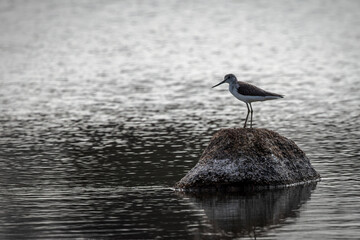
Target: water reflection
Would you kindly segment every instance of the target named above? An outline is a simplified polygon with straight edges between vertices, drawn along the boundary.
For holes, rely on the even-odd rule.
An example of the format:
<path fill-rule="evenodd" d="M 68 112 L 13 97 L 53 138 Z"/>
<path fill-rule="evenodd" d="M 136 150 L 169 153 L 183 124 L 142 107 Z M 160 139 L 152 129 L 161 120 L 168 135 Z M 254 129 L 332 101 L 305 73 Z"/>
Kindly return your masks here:
<path fill-rule="evenodd" d="M 303 204 L 309 200 L 312 192 L 316 187 L 317 183 L 312 183 L 301 186 L 297 186 L 283 189 L 271 190 L 248 193 L 179 193 L 180 196 L 187 197 L 196 205 L 196 208 L 203 209 L 213 228 L 214 232 L 221 232 L 224 236 L 233 237 L 242 237 L 247 236 L 255 238 L 264 235 L 269 229 L 282 226 L 286 222 L 292 222 L 287 219 L 299 217 L 299 209 Z"/>
<path fill-rule="evenodd" d="M 359 204 L 360 138 L 359 124 L 360 96 L 359 0 L 330 1 L 324 0 L 302 2 L 296 1 L 102 1 L 42 1 L 0 1 L 0 148 L 0 239 L 43 238 L 146 238 L 201 239 L 202 233 L 223 239 L 225 230 L 234 235 L 246 235 L 254 225 L 257 235 L 274 226 L 283 225 L 264 236 L 272 239 L 358 239 L 360 216 Z M 191 202 L 167 189 L 184 176 L 195 164 L 214 132 L 223 127 L 239 127 L 246 115 L 246 105 L 233 101 L 226 88 L 214 92 L 209 88 L 229 72 L 241 75 L 241 79 L 266 89 L 285 94 L 284 101 L 255 104 L 254 125 L 274 130 L 293 140 L 305 151 L 323 179 L 294 224 L 288 224 L 302 200 L 292 195 L 301 194 L 306 199 L 307 194 L 293 192 L 254 193 L 250 196 L 210 196 L 209 200 L 191 195 Z M 214 226 L 220 230 L 211 232 L 206 226 Z M 204 207 L 193 209 L 194 202 Z M 160 185 L 168 190 L 152 189 Z M 296 198 L 293 203 L 285 198 Z"/>

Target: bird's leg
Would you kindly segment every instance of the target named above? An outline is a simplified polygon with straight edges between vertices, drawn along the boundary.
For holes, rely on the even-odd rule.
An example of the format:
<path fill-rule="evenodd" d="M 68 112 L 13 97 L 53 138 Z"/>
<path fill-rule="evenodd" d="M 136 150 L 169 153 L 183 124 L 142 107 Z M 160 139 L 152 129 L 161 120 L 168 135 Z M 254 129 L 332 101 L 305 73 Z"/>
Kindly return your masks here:
<path fill-rule="evenodd" d="M 253 115 L 253 111 L 251 103 L 249 103 L 250 106 L 251 118 L 250 128 L 252 128 Z"/>
<path fill-rule="evenodd" d="M 248 104 L 247 102 L 246 105 L 248 110 L 246 118 L 244 125 L 244 128 L 246 128 L 246 125 L 250 111 Z"/>

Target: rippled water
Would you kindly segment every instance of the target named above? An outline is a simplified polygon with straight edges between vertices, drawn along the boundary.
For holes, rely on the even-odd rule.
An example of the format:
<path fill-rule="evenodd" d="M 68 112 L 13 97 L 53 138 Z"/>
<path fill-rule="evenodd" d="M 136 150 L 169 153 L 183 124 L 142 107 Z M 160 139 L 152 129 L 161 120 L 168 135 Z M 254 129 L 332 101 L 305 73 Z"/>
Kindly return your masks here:
<path fill-rule="evenodd" d="M 269 239 L 356 239 L 360 230 L 360 120 L 360 28 L 359 1 L 143 1 L 20 1 L 2 0 L 0 4 L 0 207 L 0 235 L 1 239 L 42 238 L 111 238 L 134 239 L 144 238 L 205 239 L 246 238 Z M 306 153 L 322 176 L 319 184 L 249 194 L 191 195 L 174 192 L 170 187 L 194 166 L 213 133 L 221 128 L 242 126 L 246 113 L 246 106 L 232 97 L 225 87 L 210 89 L 231 71 L 241 80 L 248 81 L 265 89 L 285 95 L 285 99 L 253 104 L 255 126 L 268 128 L 294 140 Z"/>

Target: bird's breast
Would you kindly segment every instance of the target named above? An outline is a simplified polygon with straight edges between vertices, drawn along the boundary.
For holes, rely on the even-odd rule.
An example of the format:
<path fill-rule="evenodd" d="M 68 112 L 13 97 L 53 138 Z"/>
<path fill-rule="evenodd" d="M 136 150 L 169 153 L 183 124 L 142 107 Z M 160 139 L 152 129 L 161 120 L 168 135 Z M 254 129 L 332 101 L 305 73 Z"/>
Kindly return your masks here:
<path fill-rule="evenodd" d="M 264 97 L 254 96 L 243 95 L 239 93 L 238 89 L 240 86 L 233 84 L 235 85 L 230 86 L 229 89 L 229 90 L 233 96 L 239 100 L 244 102 L 246 103 L 250 103 L 256 101 L 263 101 L 265 100 Z"/>
<path fill-rule="evenodd" d="M 237 87 L 234 83 L 234 85 L 229 85 L 229 90 L 232 95 L 241 101 L 242 101 L 246 102 L 246 98 L 245 96 L 238 93 L 237 89 L 238 85 Z"/>

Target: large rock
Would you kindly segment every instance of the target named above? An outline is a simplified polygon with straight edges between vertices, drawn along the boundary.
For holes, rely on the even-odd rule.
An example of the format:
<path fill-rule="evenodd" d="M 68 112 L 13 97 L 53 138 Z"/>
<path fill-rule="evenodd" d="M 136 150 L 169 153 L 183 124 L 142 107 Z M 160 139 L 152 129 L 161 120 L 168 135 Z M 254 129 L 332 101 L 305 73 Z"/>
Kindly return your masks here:
<path fill-rule="evenodd" d="M 275 132 L 265 129 L 257 129 L 239 128 L 237 129 L 223 129 L 217 132 L 212 138 L 209 144 L 203 153 L 199 161 L 175 186 L 176 189 L 185 190 L 224 190 L 255 189 L 278 187 L 318 180 L 320 176 L 311 165 L 310 161 L 305 154 L 293 141 L 282 136 Z"/>

